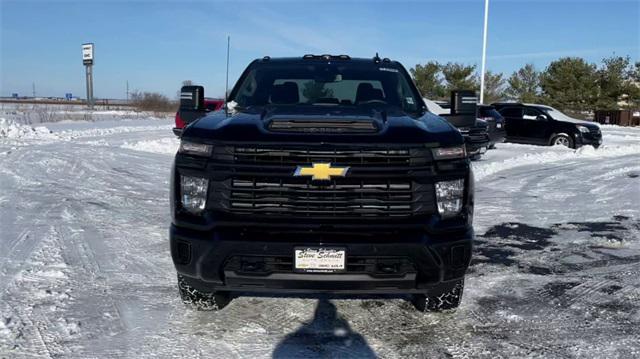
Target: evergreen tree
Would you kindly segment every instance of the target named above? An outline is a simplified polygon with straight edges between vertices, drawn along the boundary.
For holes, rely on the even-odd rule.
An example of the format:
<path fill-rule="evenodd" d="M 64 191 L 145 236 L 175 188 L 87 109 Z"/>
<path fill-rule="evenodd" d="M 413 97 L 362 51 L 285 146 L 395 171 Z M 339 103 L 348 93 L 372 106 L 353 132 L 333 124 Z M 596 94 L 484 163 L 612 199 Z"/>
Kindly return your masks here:
<path fill-rule="evenodd" d="M 484 102 L 484 103 L 488 104 L 502 100 L 504 96 L 504 91 L 505 81 L 502 73 L 494 73 L 490 71 L 486 71 L 485 76 Z"/>
<path fill-rule="evenodd" d="M 631 87 L 630 89 L 629 75 L 631 71 L 630 58 L 628 57 L 613 56 L 608 58 L 603 59 L 603 66 L 597 71 L 598 83 L 598 96 L 596 104 L 598 109 L 605 110 L 613 110 L 619 108 L 619 103 L 626 97 L 630 95 Z"/>
<path fill-rule="evenodd" d="M 446 84 L 446 89 L 447 93 L 453 90 L 479 90 L 478 77 L 475 75 L 476 65 L 467 65 L 449 62 L 441 68 Z"/>
<path fill-rule="evenodd" d="M 629 70 L 625 77 L 626 91 L 626 105 L 627 109 L 631 109 L 635 110 L 640 109 L 640 62 L 636 62 Z"/>
<path fill-rule="evenodd" d="M 322 98 L 333 97 L 333 90 L 325 88 L 325 83 L 313 81 L 309 81 L 305 83 L 303 90 L 303 95 L 309 103 L 315 103 L 318 99 Z"/>
<path fill-rule="evenodd" d="M 431 61 L 423 65 L 417 64 L 415 67 L 410 69 L 410 72 L 418 89 L 422 96 L 431 100 L 448 98 L 444 86 L 442 83 L 441 71 L 442 67 L 438 62 Z"/>
<path fill-rule="evenodd" d="M 587 111 L 592 111 L 596 109 L 596 102 L 598 91 L 598 77 L 595 65 L 586 62 L 584 59 L 575 57 L 566 57 L 552 62 L 541 75 L 540 83 L 545 102 L 564 111 L 580 114 Z"/>
<path fill-rule="evenodd" d="M 533 64 L 527 64 L 511 75 L 507 81 L 507 87 L 505 91 L 505 94 L 508 99 L 525 103 L 533 103 L 538 101 L 540 94 L 540 73 L 535 68 Z"/>

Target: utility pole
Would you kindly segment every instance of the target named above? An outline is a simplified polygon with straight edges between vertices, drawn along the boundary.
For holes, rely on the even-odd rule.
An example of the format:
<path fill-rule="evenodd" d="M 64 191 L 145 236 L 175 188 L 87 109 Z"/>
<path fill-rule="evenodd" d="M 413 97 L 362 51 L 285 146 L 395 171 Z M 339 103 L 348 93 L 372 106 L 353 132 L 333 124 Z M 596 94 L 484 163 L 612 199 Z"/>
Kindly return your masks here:
<path fill-rule="evenodd" d="M 128 104 L 129 101 L 129 83 L 127 79 L 126 84 L 126 100 Z"/>
<path fill-rule="evenodd" d="M 488 18 L 489 4 L 489 0 L 485 0 L 484 19 L 483 43 L 482 50 L 481 76 L 480 93 L 480 103 L 481 105 L 484 101 L 485 76 L 486 56 L 487 38 Z"/>
<path fill-rule="evenodd" d="M 86 67 L 85 65 L 86 71 L 86 76 L 87 98 L 87 102 L 89 109 L 93 109 L 94 107 L 93 90 L 93 82 L 92 65 L 87 65 Z"/>
<path fill-rule="evenodd" d="M 36 91 L 35 82 L 33 82 L 32 85 L 32 94 L 34 100 L 36 96 Z"/>

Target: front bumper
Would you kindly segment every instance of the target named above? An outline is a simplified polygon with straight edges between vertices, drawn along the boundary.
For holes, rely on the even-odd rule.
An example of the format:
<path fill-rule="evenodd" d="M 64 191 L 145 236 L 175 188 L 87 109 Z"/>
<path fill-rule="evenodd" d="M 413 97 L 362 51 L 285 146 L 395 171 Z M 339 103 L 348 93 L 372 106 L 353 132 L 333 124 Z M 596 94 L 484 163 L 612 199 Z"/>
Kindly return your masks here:
<path fill-rule="evenodd" d="M 496 129 L 495 131 L 489 132 L 490 142 L 492 145 L 497 143 L 501 143 L 504 142 L 506 136 L 506 132 L 503 127 L 502 129 Z"/>
<path fill-rule="evenodd" d="M 590 145 L 596 148 L 598 148 L 602 143 L 602 137 L 601 133 L 591 133 L 587 134 L 577 134 L 576 137 L 576 144 L 579 148 L 579 146 Z"/>
<path fill-rule="evenodd" d="M 465 137 L 465 144 L 466 150 L 468 155 L 471 156 L 484 153 L 490 145 L 490 142 L 488 136 L 481 140 L 471 140 Z"/>
<path fill-rule="evenodd" d="M 250 232 L 239 230 L 197 231 L 171 225 L 170 238 L 171 253 L 177 272 L 185 277 L 190 286 L 205 291 L 254 291 L 305 293 L 385 294 L 424 293 L 439 291 L 463 277 L 470 262 L 474 235 L 471 227 L 464 232 L 434 235 L 413 231 L 400 234 L 371 235 L 340 233 L 329 234 L 262 231 Z M 293 270 L 294 246 L 316 246 L 339 247 L 346 249 L 347 261 L 346 271 L 341 273 L 298 273 Z"/>

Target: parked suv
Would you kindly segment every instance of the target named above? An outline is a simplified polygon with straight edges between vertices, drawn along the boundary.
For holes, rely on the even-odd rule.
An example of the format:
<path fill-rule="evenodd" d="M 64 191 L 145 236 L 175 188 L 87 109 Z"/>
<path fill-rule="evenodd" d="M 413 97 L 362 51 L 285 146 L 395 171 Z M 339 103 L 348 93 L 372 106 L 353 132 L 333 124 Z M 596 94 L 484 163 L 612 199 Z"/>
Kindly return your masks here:
<path fill-rule="evenodd" d="M 459 305 L 474 238 L 472 223 L 474 199 L 473 176 L 461 134 L 445 120 L 428 112 L 406 69 L 397 62 L 386 59 L 353 59 L 348 56 L 308 55 L 295 58 L 265 58 L 251 62 L 231 91 L 225 111 L 204 113 L 184 130 L 172 173 L 170 243 L 171 253 L 178 275 L 178 288 L 183 301 L 200 309 L 220 309 L 228 303 L 234 293 L 259 292 L 385 294 L 411 294 L 415 307 L 420 311 L 450 309 Z M 194 95 L 181 97 L 181 108 L 195 112 L 202 106 L 203 87 L 183 87 L 182 92 Z M 472 121 L 476 110 L 473 103 Z"/>
<path fill-rule="evenodd" d="M 590 145 L 596 148 L 602 144 L 602 136 L 599 126 L 593 123 L 569 117 L 560 111 L 549 106 L 537 104 L 505 103 L 494 103 L 493 105 L 506 120 L 507 141 L 512 142 L 542 145 L 560 145 L 572 148 L 577 148 L 583 145 Z"/>

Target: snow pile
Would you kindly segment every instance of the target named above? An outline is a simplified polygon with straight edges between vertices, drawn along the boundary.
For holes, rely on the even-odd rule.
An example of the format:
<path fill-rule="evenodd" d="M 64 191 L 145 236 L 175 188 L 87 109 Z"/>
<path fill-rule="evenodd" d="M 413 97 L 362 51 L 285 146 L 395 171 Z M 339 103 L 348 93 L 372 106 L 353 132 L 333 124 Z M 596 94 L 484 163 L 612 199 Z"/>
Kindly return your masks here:
<path fill-rule="evenodd" d="M 77 138 L 90 137 L 96 137 L 135 132 L 145 132 L 163 130 L 169 131 L 174 127 L 170 125 L 138 126 L 124 126 L 100 128 L 94 128 L 78 130 L 65 130 L 58 133 L 60 138 L 64 140 L 72 140 Z M 156 120 L 152 118 L 149 120 Z"/>
<path fill-rule="evenodd" d="M 562 162 L 584 159 L 602 159 L 611 158 L 629 155 L 638 155 L 640 161 L 640 144 L 635 144 L 616 146 L 609 146 L 605 145 L 598 149 L 591 146 L 585 146 L 576 150 L 572 150 L 559 146 L 554 147 L 550 150 L 533 153 L 525 153 L 521 155 L 505 159 L 500 161 L 474 163 L 474 173 L 476 181 L 498 172 L 517 167 L 540 164 Z M 519 145 L 504 144 L 501 146 L 514 146 L 513 150 L 518 150 L 515 146 Z M 523 146 L 523 149 L 527 148 Z"/>
<path fill-rule="evenodd" d="M 115 122 L 104 122 L 104 128 L 94 123 L 83 123 L 77 122 L 71 123 L 72 127 L 61 124 L 50 124 L 50 127 L 56 128 L 54 133 L 50 128 L 41 126 L 35 127 L 20 124 L 11 119 L 0 118 L 0 139 L 19 140 L 53 140 L 70 141 L 78 138 L 89 137 L 99 137 L 137 132 L 165 131 L 169 132 L 173 127 L 172 125 L 167 125 L 165 121 L 152 117 L 139 121 L 123 122 L 122 120 Z M 80 126 L 88 126 L 86 129 Z M 155 123 L 150 126 L 149 123 Z"/>
<path fill-rule="evenodd" d="M 55 137 L 50 130 L 45 127 L 41 126 L 35 128 L 30 126 L 25 125 L 21 125 L 10 119 L 0 118 L 0 138 L 19 139 L 30 139 L 53 138 Z"/>
<path fill-rule="evenodd" d="M 176 138 L 164 138 L 156 140 L 147 140 L 131 143 L 126 143 L 121 146 L 122 148 L 145 152 L 173 155 L 177 152 L 179 145 L 179 140 Z"/>
<path fill-rule="evenodd" d="M 2 320 L 0 320 L 0 338 L 9 338 L 11 334 L 11 330 L 7 327 L 10 323 L 10 322 L 5 324 L 6 319 Z"/>

